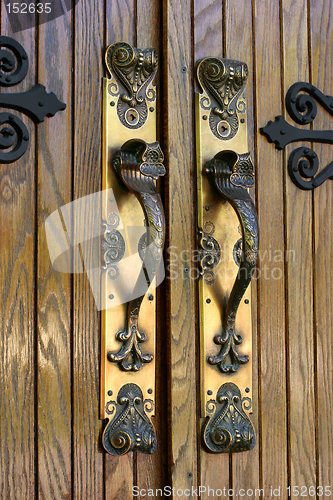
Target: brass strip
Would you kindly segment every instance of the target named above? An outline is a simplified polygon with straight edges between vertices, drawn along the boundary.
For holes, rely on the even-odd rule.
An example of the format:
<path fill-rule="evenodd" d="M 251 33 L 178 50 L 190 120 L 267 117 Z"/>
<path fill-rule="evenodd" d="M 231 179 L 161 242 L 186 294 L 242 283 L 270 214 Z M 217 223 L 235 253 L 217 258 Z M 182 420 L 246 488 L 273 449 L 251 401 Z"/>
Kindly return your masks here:
<path fill-rule="evenodd" d="M 239 389 L 242 398 L 252 398 L 252 346 L 251 289 L 248 287 L 240 303 L 235 320 L 235 331 L 242 336 L 243 342 L 237 347 L 240 355 L 249 356 L 250 361 L 240 366 L 236 372 L 222 373 L 217 366 L 209 363 L 206 358 L 216 356 L 221 348 L 214 342 L 214 336 L 222 334 L 222 321 L 228 300 L 239 269 L 235 259 L 242 235 L 239 221 L 235 211 L 227 200 L 220 195 L 210 182 L 204 168 L 220 151 L 232 151 L 240 155 L 248 152 L 247 131 L 247 116 L 246 103 L 243 93 L 246 80 L 246 65 L 237 61 L 221 60 L 214 58 L 206 58 L 198 62 L 197 70 L 199 83 L 203 92 L 195 96 L 196 141 L 197 153 L 198 238 L 200 257 L 199 303 L 200 331 L 201 416 L 212 418 L 212 403 L 216 405 L 217 396 L 223 393 L 222 387 L 236 387 L 235 395 Z M 238 87 L 234 83 L 235 67 L 242 74 L 238 75 L 241 83 Z M 233 445 L 228 451 L 242 451 Z M 205 263 L 202 258 L 203 255 L 210 257 Z M 217 448 L 208 451 L 218 452 Z M 204 436 L 204 441 L 207 447 L 207 441 Z M 251 405 L 247 403 L 246 410 Z"/>

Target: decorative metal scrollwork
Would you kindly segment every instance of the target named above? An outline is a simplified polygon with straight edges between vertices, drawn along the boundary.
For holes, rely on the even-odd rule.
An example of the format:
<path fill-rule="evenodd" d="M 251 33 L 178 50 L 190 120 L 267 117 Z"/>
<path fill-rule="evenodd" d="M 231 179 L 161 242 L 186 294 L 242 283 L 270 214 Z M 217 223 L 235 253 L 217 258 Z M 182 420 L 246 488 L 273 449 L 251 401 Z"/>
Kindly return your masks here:
<path fill-rule="evenodd" d="M 165 237 L 165 223 L 164 212 L 161 198 L 156 188 L 154 179 L 165 174 L 165 168 L 163 164 L 164 157 L 158 142 L 148 144 L 141 140 L 133 140 L 126 142 L 115 156 L 113 162 L 113 167 L 124 183 L 137 197 L 144 211 L 147 228 L 145 236 L 144 252 L 140 254 L 143 259 L 143 264 L 133 292 L 134 299 L 128 303 L 127 318 L 125 328 L 116 334 L 116 339 L 123 344 L 117 353 L 108 352 L 108 361 L 117 363 L 122 370 L 129 371 L 137 371 L 141 369 L 143 363 L 150 363 L 153 359 L 153 355 L 143 353 L 140 345 L 146 341 L 146 335 L 139 331 L 138 324 L 139 312 L 144 296 L 155 276 L 162 256 Z"/>
<path fill-rule="evenodd" d="M 235 331 L 235 319 L 240 302 L 247 288 L 251 281 L 258 257 L 259 233 L 257 217 L 254 205 L 247 189 L 254 185 L 254 168 L 249 154 L 239 154 L 232 152 L 225 151 L 217 154 L 211 161 L 206 164 L 205 171 L 211 183 L 225 199 L 229 202 L 236 212 L 240 222 L 242 233 L 242 252 L 239 270 L 227 304 L 222 325 L 222 333 L 214 337 L 214 342 L 222 347 L 218 356 L 208 356 L 207 360 L 210 364 L 215 365 L 224 373 L 237 371 L 240 365 L 249 362 L 249 356 L 239 354 L 237 348 L 242 342 L 242 337 Z"/>
<path fill-rule="evenodd" d="M 253 426 L 245 410 L 249 411 L 251 408 L 251 401 L 248 397 L 242 399 L 240 390 L 235 384 L 230 382 L 222 385 L 217 392 L 216 401 L 212 400 L 207 402 L 207 412 L 208 416 L 203 428 L 203 440 L 207 450 L 213 453 L 229 453 L 240 452 L 250 450 L 255 446 L 256 438 Z"/>
<path fill-rule="evenodd" d="M 312 123 L 316 117 L 317 113 L 317 106 L 315 100 L 320 104 L 333 116 L 333 96 L 326 96 L 314 86 L 306 82 L 297 82 L 290 87 L 286 95 L 286 107 L 291 118 L 297 123 L 303 125 Z M 317 174 L 319 165 L 317 154 L 311 149 L 307 147 L 299 147 L 290 154 L 288 162 L 288 171 L 292 181 L 298 187 L 303 190 L 309 190 L 314 189 L 322 184 L 328 179 L 333 180 L 333 162 L 330 162 L 321 172 Z M 306 141 L 333 144 L 333 131 L 322 131 L 307 129 L 300 129 L 288 124 L 283 117 L 280 115 L 276 117 L 274 122 L 269 121 L 266 126 L 260 129 L 261 134 L 265 136 L 269 142 L 274 142 L 276 149 L 281 150 L 286 147 L 289 143 L 301 141 Z"/>
<path fill-rule="evenodd" d="M 59 100 L 54 93 L 47 93 L 43 85 L 38 84 L 29 91 L 22 93 L 0 93 L 0 107 L 8 108 L 19 111 L 27 115 L 36 123 L 44 121 L 45 116 L 54 116 L 58 111 L 66 109 L 66 105 Z M 10 113 L 0 113 L 0 126 L 6 125 L 0 129 L 0 163 L 12 163 L 21 157 L 26 151 L 29 139 L 28 131 L 26 127 L 20 119 Z M 5 47 L 6 49 L 0 49 L 0 87 L 8 87 L 16 85 L 24 79 L 28 70 L 28 57 L 24 49 L 18 42 L 11 38 L 6 36 L 0 36 L 0 47 Z"/>
<path fill-rule="evenodd" d="M 138 129 L 146 122 L 148 115 L 148 107 L 147 103 L 155 101 L 156 95 L 155 89 L 151 84 L 156 74 L 158 65 L 156 50 L 152 48 L 146 49 L 138 49 L 125 42 L 119 42 L 109 46 L 106 52 L 106 64 L 111 76 L 111 82 L 109 86 L 109 92 L 112 97 L 117 98 L 117 112 L 119 119 L 124 126 L 131 129 Z M 121 93 L 121 87 L 125 88 L 125 93 Z"/>
<path fill-rule="evenodd" d="M 149 399 L 144 400 L 141 388 L 137 385 L 133 383 L 128 383 L 119 390 L 117 397 L 117 401 L 111 401 L 106 404 L 106 412 L 109 416 L 109 422 L 104 431 L 102 439 L 103 445 L 106 451 L 110 454 L 118 456 L 132 451 L 136 451 L 151 454 L 155 451 L 157 444 L 156 436 L 154 428 L 147 414 L 153 410 L 153 401 Z"/>
<path fill-rule="evenodd" d="M 214 234 L 215 228 L 214 224 L 211 222 L 206 222 L 203 229 L 201 228 L 198 229 L 199 243 L 198 242 L 200 259 L 199 263 L 200 269 L 200 275 L 204 276 L 205 280 L 208 285 L 214 284 L 215 280 L 215 274 L 213 270 L 218 264 L 220 260 L 221 252 L 220 247 L 218 243 L 212 236 Z"/>
<path fill-rule="evenodd" d="M 209 122 L 212 133 L 219 139 L 224 140 L 230 140 L 237 134 L 239 127 L 239 122 L 238 113 L 245 113 L 246 106 L 245 99 L 242 94 L 248 77 L 248 69 L 246 64 L 238 61 L 214 58 L 205 58 L 198 62 L 197 71 L 197 75 L 198 81 L 203 90 L 207 92 L 200 100 L 200 104 L 203 109 L 210 111 Z"/>
<path fill-rule="evenodd" d="M 120 232 L 116 229 L 119 224 L 119 216 L 113 213 L 108 215 L 108 220 L 103 222 L 103 238 L 101 244 L 102 256 L 104 263 L 101 267 L 105 270 L 107 270 L 108 278 L 113 281 L 119 277 L 119 269 L 115 264 L 123 258 L 125 251 L 125 242 Z"/>

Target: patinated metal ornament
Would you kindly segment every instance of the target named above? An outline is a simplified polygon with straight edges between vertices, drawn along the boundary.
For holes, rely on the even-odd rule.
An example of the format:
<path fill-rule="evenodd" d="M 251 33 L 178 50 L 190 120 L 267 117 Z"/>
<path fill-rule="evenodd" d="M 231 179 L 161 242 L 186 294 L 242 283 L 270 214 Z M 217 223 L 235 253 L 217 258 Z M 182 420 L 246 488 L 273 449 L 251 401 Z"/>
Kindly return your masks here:
<path fill-rule="evenodd" d="M 111 96 L 117 99 L 117 110 L 118 118 L 125 127 L 132 129 L 138 129 L 146 122 L 148 115 L 148 104 L 155 101 L 156 95 L 155 89 L 151 84 L 156 74 L 158 66 L 157 53 L 155 49 L 138 49 L 125 42 L 118 42 L 108 47 L 106 54 L 106 64 L 111 76 L 111 82 L 108 89 Z"/>
<path fill-rule="evenodd" d="M 217 393 L 216 400 L 211 400 L 207 402 L 207 410 L 208 416 L 202 430 L 204 443 L 208 451 L 214 453 L 232 453 L 250 450 L 255 446 L 256 438 L 253 426 L 246 412 L 251 409 L 251 400 L 248 398 L 242 398 L 239 388 L 233 383 L 226 383 L 221 386 Z"/>
<path fill-rule="evenodd" d="M 149 454 L 154 453 L 157 443 L 155 431 L 153 426 L 147 414 L 153 410 L 153 401 L 149 399 L 144 400 L 141 388 L 132 382 L 123 386 L 119 391 L 117 397 L 117 401 L 109 401 L 106 406 L 106 413 L 109 419 L 109 422 L 104 431 L 102 439 L 105 450 L 110 454 L 118 456 L 129 452 L 136 451 Z"/>

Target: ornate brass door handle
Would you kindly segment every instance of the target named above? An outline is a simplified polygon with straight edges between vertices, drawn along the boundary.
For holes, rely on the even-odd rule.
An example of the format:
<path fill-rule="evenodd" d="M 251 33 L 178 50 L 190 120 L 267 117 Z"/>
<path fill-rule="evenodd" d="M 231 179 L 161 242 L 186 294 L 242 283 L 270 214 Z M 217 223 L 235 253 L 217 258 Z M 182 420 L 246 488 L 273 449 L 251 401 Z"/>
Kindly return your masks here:
<path fill-rule="evenodd" d="M 155 313 L 154 286 L 161 267 L 165 233 L 165 219 L 161 198 L 156 187 L 156 180 L 165 174 L 164 157 L 156 138 L 156 89 L 152 82 L 157 71 L 157 55 L 155 49 L 137 49 L 124 42 L 118 42 L 107 48 L 106 61 L 111 77 L 103 81 L 103 104 L 103 187 L 105 194 L 103 201 L 104 237 L 101 245 L 103 258 L 102 292 L 105 308 L 102 313 L 101 406 L 101 417 L 109 419 L 102 438 L 103 445 L 108 454 L 119 455 L 132 451 L 152 453 L 156 450 L 156 434 L 148 414 L 154 417 L 155 405 Z"/>
<path fill-rule="evenodd" d="M 244 451 L 253 448 L 255 441 L 255 432 L 246 411 L 251 410 L 252 369 L 250 361 L 252 335 L 249 285 L 257 262 L 259 237 L 258 224 L 255 208 L 248 191 L 254 184 L 254 167 L 247 148 L 246 101 L 243 93 L 248 73 L 246 64 L 238 61 L 205 57 L 197 63 L 197 78 L 203 93 L 196 95 L 198 202 L 198 225 L 201 281 L 199 287 L 200 301 L 202 416 L 207 417 L 203 429 L 203 442 L 208 451 L 216 453 Z M 216 344 L 220 346 L 220 352 L 216 353 Z M 244 391 L 249 397 L 241 398 Z"/>

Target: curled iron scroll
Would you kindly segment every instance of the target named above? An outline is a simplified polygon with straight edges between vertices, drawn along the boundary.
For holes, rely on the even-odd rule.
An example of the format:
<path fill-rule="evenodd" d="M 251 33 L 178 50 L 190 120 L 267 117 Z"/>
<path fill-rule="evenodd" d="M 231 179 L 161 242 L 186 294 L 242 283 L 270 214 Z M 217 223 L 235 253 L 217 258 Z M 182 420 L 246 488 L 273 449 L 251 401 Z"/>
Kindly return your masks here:
<path fill-rule="evenodd" d="M 286 95 L 286 108 L 291 118 L 298 124 L 303 125 L 313 123 L 317 115 L 317 102 L 329 113 L 333 116 L 333 97 L 325 95 L 314 86 L 306 82 L 297 82 L 290 87 Z M 288 171 L 291 179 L 296 186 L 303 190 L 309 190 L 314 189 L 322 184 L 329 179 L 333 180 L 333 162 L 328 163 L 326 167 L 318 173 L 319 165 L 319 161 L 317 155 L 314 150 L 309 147 L 299 147 L 290 154 L 288 161 Z M 282 149 L 288 144 L 293 142 L 304 141 L 333 144 L 333 130 L 318 130 L 304 129 L 296 128 L 288 123 L 281 115 L 275 117 L 275 122 L 269 121 L 266 126 L 260 129 L 261 133 L 266 137 L 269 142 L 274 142 L 276 149 Z"/>

